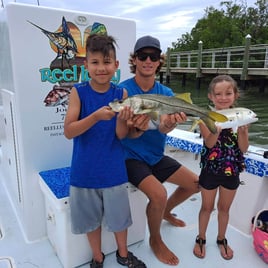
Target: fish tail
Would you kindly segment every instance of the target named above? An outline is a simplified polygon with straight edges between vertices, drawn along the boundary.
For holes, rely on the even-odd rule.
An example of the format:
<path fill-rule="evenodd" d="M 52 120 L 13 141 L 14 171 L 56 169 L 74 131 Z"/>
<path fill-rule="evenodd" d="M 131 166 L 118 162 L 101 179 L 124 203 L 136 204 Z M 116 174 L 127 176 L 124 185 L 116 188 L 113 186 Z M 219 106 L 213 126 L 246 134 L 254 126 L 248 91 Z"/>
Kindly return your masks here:
<path fill-rule="evenodd" d="M 211 119 L 207 117 L 203 117 L 205 118 L 202 118 L 202 120 L 210 131 L 211 133 L 216 134 L 217 132 L 217 128 L 215 124 L 215 123 L 216 122 Z"/>
<path fill-rule="evenodd" d="M 209 117 L 213 120 L 217 122 L 224 122 L 228 121 L 228 118 L 224 115 L 214 111 L 209 111 L 208 114 Z"/>

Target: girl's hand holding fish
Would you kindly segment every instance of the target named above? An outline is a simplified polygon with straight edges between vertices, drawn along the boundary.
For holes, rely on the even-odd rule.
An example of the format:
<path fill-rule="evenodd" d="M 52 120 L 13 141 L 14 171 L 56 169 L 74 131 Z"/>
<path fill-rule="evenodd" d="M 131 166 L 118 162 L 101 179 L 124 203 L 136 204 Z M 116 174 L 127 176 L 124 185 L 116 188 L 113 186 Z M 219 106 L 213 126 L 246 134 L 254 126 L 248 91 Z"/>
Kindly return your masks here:
<path fill-rule="evenodd" d="M 238 127 L 238 133 L 241 132 L 248 132 L 249 124 L 247 125 L 245 125 Z"/>

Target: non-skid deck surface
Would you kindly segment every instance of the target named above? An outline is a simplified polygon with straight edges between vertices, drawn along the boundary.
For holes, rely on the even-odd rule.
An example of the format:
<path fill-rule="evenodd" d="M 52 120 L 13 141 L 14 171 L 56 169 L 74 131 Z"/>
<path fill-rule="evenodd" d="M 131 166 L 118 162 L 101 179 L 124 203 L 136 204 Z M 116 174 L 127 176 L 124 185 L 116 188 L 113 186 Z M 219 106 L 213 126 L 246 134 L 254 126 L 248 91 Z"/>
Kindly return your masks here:
<path fill-rule="evenodd" d="M 196 194 L 173 211 L 188 224 L 183 228 L 173 227 L 166 222 L 162 223 L 161 231 L 164 239 L 167 244 L 180 258 L 180 263 L 178 267 L 185 268 L 226 268 L 241 268 L 266 268 L 267 266 L 257 255 L 252 246 L 252 238 L 241 233 L 229 226 L 227 236 L 228 240 L 234 251 L 234 259 L 227 261 L 222 259 L 216 244 L 217 227 L 216 214 L 216 210 L 213 214 L 210 221 L 207 234 L 207 253 L 205 259 L 199 259 L 194 256 L 192 252 L 197 231 L 197 219 L 200 206 L 200 194 Z M 1 182 L 2 178 L 0 176 L 0 226 L 3 236 L 0 240 L 0 259 L 4 260 L 0 264 L 0 268 L 18 267 L 19 268 L 61 268 L 62 266 L 48 240 L 46 239 L 33 243 L 25 243 L 24 239 L 10 203 L 4 187 Z M 171 267 L 160 262 L 156 259 L 149 246 L 148 241 L 148 233 L 146 230 L 146 237 L 144 241 L 134 244 L 128 248 L 146 263 L 148 268 L 154 268 Z M 114 252 L 106 256 L 104 268 L 109 268 L 122 267 L 116 261 Z M 167 183 L 166 186 L 169 192 L 173 191 L 174 187 Z M 89 267 L 89 263 L 79 267 Z"/>

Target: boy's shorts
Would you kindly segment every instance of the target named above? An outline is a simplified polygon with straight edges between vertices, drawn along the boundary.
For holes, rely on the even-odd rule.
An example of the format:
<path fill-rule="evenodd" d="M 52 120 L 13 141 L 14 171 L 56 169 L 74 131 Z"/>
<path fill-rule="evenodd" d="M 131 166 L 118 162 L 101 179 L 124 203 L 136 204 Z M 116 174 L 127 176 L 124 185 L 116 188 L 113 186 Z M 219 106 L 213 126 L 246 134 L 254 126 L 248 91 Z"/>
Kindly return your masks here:
<path fill-rule="evenodd" d="M 181 167 L 181 164 L 174 159 L 170 157 L 165 155 L 159 162 L 152 166 L 147 164 L 146 162 L 134 159 L 127 159 L 126 161 L 126 165 L 128 174 L 129 182 L 131 182 L 134 186 L 138 187 L 141 181 L 150 175 L 154 175 L 161 183 L 165 182 L 167 179 Z"/>
<path fill-rule="evenodd" d="M 91 232 L 95 230 L 103 224 L 109 232 L 119 232 L 128 228 L 132 223 L 131 213 L 130 208 L 128 195 L 127 184 L 122 184 L 122 185 L 106 188 L 96 189 L 82 188 L 70 186 L 70 203 L 71 225 L 72 232 L 75 234 L 79 234 Z"/>

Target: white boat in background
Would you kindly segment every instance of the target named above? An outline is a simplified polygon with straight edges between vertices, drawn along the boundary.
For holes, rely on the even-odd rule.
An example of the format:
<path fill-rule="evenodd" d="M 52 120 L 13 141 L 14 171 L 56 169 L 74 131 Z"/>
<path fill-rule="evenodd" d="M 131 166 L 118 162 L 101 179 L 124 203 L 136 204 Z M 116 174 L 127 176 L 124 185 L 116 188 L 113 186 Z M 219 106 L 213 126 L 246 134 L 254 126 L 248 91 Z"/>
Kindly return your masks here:
<path fill-rule="evenodd" d="M 71 156 L 72 142 L 63 137 L 63 121 L 66 110 L 68 89 L 73 82 L 88 78 L 82 64 L 84 53 L 84 40 L 92 30 L 105 29 L 118 39 L 120 70 L 115 74 L 114 81 L 122 80 L 130 76 L 127 56 L 136 40 L 136 26 L 134 21 L 72 11 L 47 8 L 36 6 L 11 3 L 0 12 L 0 34 L 3 39 L 0 50 L 0 180 L 0 268 L 30 268 L 34 267 L 45 268 L 72 268 L 77 266 L 88 267 L 92 254 L 85 235 L 72 235 L 70 229 L 68 191 L 69 167 Z M 260 210 L 268 207 L 268 160 L 262 156 L 264 149 L 251 146 L 246 157 L 247 169 L 241 176 L 244 183 L 239 189 L 231 210 L 227 238 L 235 253 L 234 259 L 227 261 L 222 258 L 216 245 L 217 225 L 217 210 L 214 211 L 208 228 L 206 258 L 201 260 L 195 257 L 192 252 L 198 229 L 198 214 L 201 202 L 200 194 L 196 194 L 173 211 L 186 222 L 187 226 L 183 228 L 173 227 L 166 222 L 162 222 L 161 231 L 165 242 L 180 258 L 179 267 L 185 268 L 202 267 L 207 268 L 224 267 L 263 268 L 267 266 L 257 254 L 253 247 L 251 232 L 251 218 Z M 145 196 L 133 186 L 129 185 L 129 193 L 133 220 L 128 239 L 129 249 L 145 262 L 148 268 L 156 268 L 169 267 L 156 259 L 149 246 L 145 212 L 146 200 Z M 168 134 L 166 153 L 177 159 L 183 164 L 199 174 L 199 154 L 202 142 L 198 134 L 176 129 Z M 57 48 L 38 27 L 56 33 L 68 29 L 78 46 Z M 112 234 L 103 230 L 103 246 L 106 256 L 104 268 L 118 267 L 114 253 L 116 249 Z M 175 186 L 166 183 L 169 194 Z"/>

